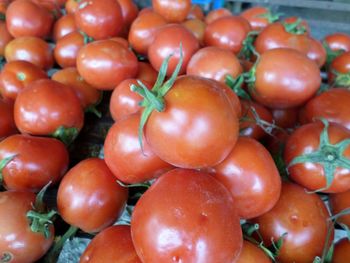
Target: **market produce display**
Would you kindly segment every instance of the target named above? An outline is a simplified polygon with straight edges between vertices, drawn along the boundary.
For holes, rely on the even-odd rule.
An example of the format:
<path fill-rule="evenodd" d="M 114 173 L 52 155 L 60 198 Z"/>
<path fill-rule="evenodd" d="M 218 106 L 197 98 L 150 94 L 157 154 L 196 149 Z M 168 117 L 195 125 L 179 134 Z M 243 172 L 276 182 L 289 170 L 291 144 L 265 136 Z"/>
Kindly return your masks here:
<path fill-rule="evenodd" d="M 229 263 L 266 262 L 289 263 L 350 263 L 350 35 L 336 31 L 322 39 L 315 39 L 306 19 L 275 14 L 264 6 L 253 6 L 236 15 L 227 8 L 205 11 L 188 0 L 151 0 L 151 6 L 141 9 L 131 0 L 3 0 L 0 7 L 0 263 L 62 262 L 73 263 L 140 263 Z M 73 247 L 71 251 L 65 249 L 68 243 L 78 239 L 89 240 L 89 244 Z"/>

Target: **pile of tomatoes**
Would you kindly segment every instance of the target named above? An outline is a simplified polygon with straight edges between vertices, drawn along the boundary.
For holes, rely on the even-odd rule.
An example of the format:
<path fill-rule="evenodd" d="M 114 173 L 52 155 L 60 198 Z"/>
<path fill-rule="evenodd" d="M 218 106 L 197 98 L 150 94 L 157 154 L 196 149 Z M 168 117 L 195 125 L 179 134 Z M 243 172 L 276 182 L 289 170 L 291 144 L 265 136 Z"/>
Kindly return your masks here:
<path fill-rule="evenodd" d="M 87 262 L 192 262 L 220 263 L 245 262 L 350 262 L 350 241 L 346 238 L 334 241 L 334 229 L 343 229 L 350 233 L 350 36 L 342 33 L 331 34 L 321 41 L 312 38 L 307 22 L 297 17 L 281 18 L 263 7 L 253 7 L 238 15 L 225 8 L 214 10 L 206 14 L 188 0 L 153 0 L 151 7 L 140 10 L 132 0 L 6 0 L 0 2 L 0 52 L 2 69 L 0 79 L 0 176 L 2 187 L 0 194 L 0 262 L 55 262 L 65 240 L 80 231 L 94 237 L 80 258 L 80 263 Z M 70 151 L 83 128 L 85 114 L 96 120 L 102 116 L 98 106 L 103 95 L 109 99 L 109 116 L 113 122 L 104 140 L 103 158 L 90 157 L 73 164 Z M 55 239 L 55 228 L 61 220 L 71 226 L 63 237 Z M 45 204 L 45 192 L 48 188 L 56 192 L 54 207 Z M 127 205 L 131 216 L 123 224 L 115 224 Z"/>

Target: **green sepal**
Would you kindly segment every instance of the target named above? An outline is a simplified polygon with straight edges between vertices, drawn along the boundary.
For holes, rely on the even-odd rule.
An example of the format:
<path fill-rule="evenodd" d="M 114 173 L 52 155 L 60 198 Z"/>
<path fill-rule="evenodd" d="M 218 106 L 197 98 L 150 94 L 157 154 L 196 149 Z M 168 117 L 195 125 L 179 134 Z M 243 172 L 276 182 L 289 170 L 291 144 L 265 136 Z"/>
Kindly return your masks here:
<path fill-rule="evenodd" d="M 261 18 L 265 18 L 267 19 L 269 24 L 273 23 L 279 20 L 282 15 L 283 17 L 284 13 L 272 13 L 270 9 L 268 9 L 268 12 L 264 14 L 257 15 L 256 17 Z"/>
<path fill-rule="evenodd" d="M 4 182 L 3 181 L 3 176 L 2 172 L 5 167 L 18 155 L 16 154 L 5 158 L 0 161 L 0 183 Z"/>
<path fill-rule="evenodd" d="M 39 233 L 43 234 L 46 239 L 50 238 L 51 237 L 50 226 L 54 224 L 53 223 L 52 219 L 57 213 L 56 211 L 52 210 L 49 212 L 45 214 L 40 213 L 33 210 L 29 210 L 26 215 L 27 217 L 30 221 L 30 225 L 31 231 L 36 232 L 34 233 Z"/>
<path fill-rule="evenodd" d="M 75 127 L 67 128 L 63 126 L 60 126 L 52 135 L 52 137 L 56 138 L 63 142 L 64 144 L 68 146 L 69 145 L 73 142 L 78 135 L 79 134 L 79 130 Z"/>
<path fill-rule="evenodd" d="M 225 84 L 230 87 L 235 94 L 242 99 L 251 101 L 251 97 L 250 96 L 242 87 L 242 86 L 244 82 L 244 75 L 242 74 L 235 79 L 230 75 L 228 74 L 225 79 Z"/>
<path fill-rule="evenodd" d="M 127 188 L 142 187 L 146 188 L 148 189 L 151 185 L 152 184 L 148 182 L 144 183 L 127 184 L 126 184 L 119 180 L 117 180 L 117 183 L 121 186 Z"/>
<path fill-rule="evenodd" d="M 242 48 L 239 53 L 238 56 L 239 58 L 246 59 L 250 59 L 252 54 L 257 55 L 259 55 L 255 49 L 254 44 L 255 40 L 259 34 L 259 32 L 257 31 L 250 31 L 247 35 L 242 44 Z"/>
<path fill-rule="evenodd" d="M 284 27 L 286 31 L 286 32 L 297 35 L 302 35 L 306 33 L 307 31 L 305 27 L 301 24 L 303 19 L 299 18 L 294 22 L 290 23 L 284 22 L 282 22 L 282 24 Z"/>
<path fill-rule="evenodd" d="M 80 30 L 78 32 L 83 36 L 83 40 L 84 44 L 85 45 L 94 41 L 94 39 L 86 34 L 86 33 Z M 86 1 L 85 3 L 87 3 Z"/>
<path fill-rule="evenodd" d="M 326 57 L 326 61 L 325 65 L 326 69 L 328 69 L 330 65 L 333 61 L 334 59 L 346 51 L 344 50 L 332 50 L 326 41 L 323 41 L 322 44 L 326 51 L 327 56 Z"/>
<path fill-rule="evenodd" d="M 333 69 L 333 73 L 335 76 L 334 80 L 332 84 L 333 87 L 343 87 L 347 88 L 350 87 L 350 72 L 345 73 L 341 73 L 334 70 Z"/>

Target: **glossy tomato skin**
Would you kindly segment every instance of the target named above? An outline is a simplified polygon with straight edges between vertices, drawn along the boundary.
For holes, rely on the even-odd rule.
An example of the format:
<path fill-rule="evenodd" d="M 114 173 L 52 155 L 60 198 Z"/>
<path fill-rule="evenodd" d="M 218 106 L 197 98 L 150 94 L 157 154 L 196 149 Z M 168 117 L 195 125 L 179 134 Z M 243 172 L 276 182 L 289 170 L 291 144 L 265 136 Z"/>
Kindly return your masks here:
<path fill-rule="evenodd" d="M 12 36 L 9 32 L 7 28 L 6 23 L 5 21 L 0 21 L 0 56 L 4 56 L 5 47 L 13 38 Z"/>
<path fill-rule="evenodd" d="M 222 17 L 231 16 L 232 16 L 232 12 L 228 9 L 224 8 L 220 8 L 212 10 L 206 15 L 205 20 L 206 24 L 209 24 Z"/>
<path fill-rule="evenodd" d="M 66 14 L 57 20 L 54 25 L 53 28 L 52 36 L 54 41 L 56 42 L 61 38 L 66 35 L 77 30 L 77 28 L 75 22 L 75 18 L 73 14 Z"/>
<path fill-rule="evenodd" d="M 277 202 L 279 198 L 281 190 L 281 178 L 274 162 L 270 154 L 265 147 L 255 140 L 250 138 L 240 137 L 232 151 L 226 159 L 216 166 L 214 166 L 212 171 L 215 173 L 215 177 L 230 191 L 237 207 L 237 212 L 240 218 L 249 219 L 259 216 L 269 211 Z"/>
<path fill-rule="evenodd" d="M 3 183 L 6 189 L 11 190 L 24 190 L 38 192 L 51 181 L 53 185 L 58 182 L 67 170 L 69 161 L 69 154 L 63 143 L 56 139 L 43 137 L 36 137 L 28 135 L 22 135 L 18 134 L 7 137 L 6 139 L 0 142 L 0 160 L 14 156 L 14 157 L 5 167 L 2 171 Z M 48 156 L 55 156 L 55 158 L 48 158 Z"/>
<path fill-rule="evenodd" d="M 339 213 L 343 210 L 350 208 L 350 190 L 344 192 L 331 194 L 329 196 L 329 202 L 332 213 L 332 215 L 335 215 Z M 337 222 L 342 223 L 350 227 L 350 215 L 343 215 L 345 216 L 340 216 L 337 220 Z"/>
<path fill-rule="evenodd" d="M 72 88 L 55 81 L 42 79 L 32 82 L 23 90 L 19 93 L 15 102 L 14 114 L 16 125 L 21 132 L 36 135 L 49 135 L 55 132 L 59 127 L 63 126 L 66 128 L 76 128 L 79 132 L 83 126 L 84 118 L 84 114 L 78 98 Z"/>
<path fill-rule="evenodd" d="M 80 3 L 74 0 L 67 0 L 65 4 L 65 9 L 68 15 L 69 14 L 74 14 L 78 8 L 79 4 Z"/>
<path fill-rule="evenodd" d="M 136 77 L 135 78 L 148 83 L 152 86 L 153 86 L 156 81 L 158 73 L 157 72 L 148 62 L 144 62 L 140 61 L 138 64 L 138 72 Z"/>
<path fill-rule="evenodd" d="M 115 225 L 105 229 L 95 236 L 84 252 L 80 258 L 80 263 L 103 263 L 107 262 L 124 263 L 141 263 L 141 262 L 137 255 L 132 241 L 131 234 L 130 226 L 124 225 Z"/>
<path fill-rule="evenodd" d="M 350 72 L 350 52 L 344 52 L 344 53 L 335 58 L 330 65 L 328 75 L 328 81 L 331 83 L 333 83 L 335 79 L 335 75 L 334 72 L 336 72 L 344 74 L 349 74 Z"/>
<path fill-rule="evenodd" d="M 186 68 L 188 63 L 192 56 L 199 48 L 199 43 L 195 36 L 187 29 L 183 26 L 179 24 L 170 24 L 163 27 L 157 32 L 154 40 L 149 47 L 148 52 L 148 57 L 151 64 L 157 71 L 159 71 L 163 61 L 170 55 L 173 54 L 169 61 L 167 72 L 167 76 L 170 76 L 175 69 L 180 57 L 180 43 L 182 46 L 183 62 L 179 73 L 180 75 L 186 72 Z M 170 39 L 169 36 L 173 36 Z"/>
<path fill-rule="evenodd" d="M 248 241 L 244 240 L 242 250 L 236 262 L 237 263 L 252 263 L 256 262 L 263 263 L 270 263 L 272 262 L 264 252 L 259 248 L 255 245 Z"/>
<path fill-rule="evenodd" d="M 0 81 L 0 92 L 3 97 L 14 101 L 16 98 L 18 93 L 26 87 L 30 83 L 36 80 L 44 79 L 48 78 L 47 74 L 41 69 L 37 66 L 29 62 L 25 61 L 17 60 L 19 61 L 11 61 L 5 64 L 4 68 L 2 69 Z"/>
<path fill-rule="evenodd" d="M 329 214 L 325 205 L 319 196 L 315 194 L 306 193 L 304 188 L 295 184 L 289 183 L 283 183 L 280 199 L 277 203 L 270 211 L 252 221 L 259 224 L 259 230 L 264 240 L 265 244 L 271 244 L 271 238 L 276 241 L 284 234 L 287 233 L 283 240 L 283 244 L 277 260 L 282 263 L 290 263 L 295 262 L 308 263 L 313 261 L 316 256 L 321 256 L 324 245 L 326 241 L 327 229 L 327 225 Z"/>
<path fill-rule="evenodd" d="M 52 49 L 49 44 L 40 38 L 34 37 L 20 37 L 14 39 L 10 42 L 8 44 L 5 48 L 5 57 L 7 62 L 18 60 L 24 60 L 32 63 L 45 70 L 50 69 L 53 65 L 53 54 Z"/>
<path fill-rule="evenodd" d="M 347 263 L 350 257 L 350 241 L 346 238 L 344 238 L 340 240 L 335 244 L 332 260 L 332 263 Z"/>
<path fill-rule="evenodd" d="M 326 50 L 320 41 L 310 37 L 309 40 L 309 48 L 306 55 L 307 55 L 308 58 L 312 60 L 321 68 L 325 63 L 327 58 L 327 54 Z"/>
<path fill-rule="evenodd" d="M 27 191 L 6 191 L 0 193 L 0 211 L 1 215 L 0 222 L 0 242 L 1 252 L 0 254 L 1 258 L 7 253 L 13 257 L 9 262 L 24 263 L 29 263 L 36 262 L 46 253 L 53 243 L 54 233 L 54 229 L 52 225 L 49 228 L 51 234 L 49 238 L 46 239 L 42 233 L 35 233 L 31 231 L 28 218 L 26 216 L 27 212 L 33 209 L 33 205 L 35 201 L 35 194 Z"/>
<path fill-rule="evenodd" d="M 249 22 L 242 17 L 236 16 L 229 16 L 225 17 L 222 17 L 207 25 L 204 36 L 204 41 L 207 46 L 215 46 L 224 48 L 229 50 L 236 54 L 239 53 L 243 46 L 243 42 L 248 34 L 251 30 Z M 233 27 L 236 30 L 232 30 Z"/>
<path fill-rule="evenodd" d="M 320 121 L 312 123 L 306 124 L 300 127 L 291 134 L 286 143 L 284 154 L 284 159 L 287 165 L 297 156 L 316 151 L 319 147 L 320 135 L 324 127 L 325 126 Z M 325 178 L 323 166 L 317 163 L 312 163 L 308 162 L 294 165 L 288 168 L 290 177 L 294 181 L 312 191 L 326 187 L 326 178 Z M 333 182 L 330 187 L 322 192 L 333 193 L 343 192 L 350 189 L 350 173 L 348 169 L 344 168 L 338 168 L 335 170 Z M 350 131 L 344 127 L 338 124 L 330 123 L 328 130 L 330 144 L 335 144 L 345 139 L 350 138 Z M 346 158 L 350 159 L 350 147 L 347 147 L 343 154 Z"/>
<path fill-rule="evenodd" d="M 114 0 L 83 0 L 79 2 L 78 8 L 75 13 L 75 21 L 78 29 L 84 32 L 89 36 L 96 40 L 100 40 L 105 39 L 112 37 L 117 36 L 122 28 L 123 24 L 123 20 L 122 11 L 118 1 Z"/>
<path fill-rule="evenodd" d="M 242 72 L 243 70 L 237 57 L 233 53 L 226 49 L 218 47 L 204 47 L 199 50 L 193 55 L 188 64 L 186 73 L 189 75 L 194 75 L 212 79 L 225 83 L 226 77 L 228 74 L 234 78 L 238 77 Z M 215 63 L 212 62 L 215 61 Z"/>
<path fill-rule="evenodd" d="M 243 17 L 251 24 L 252 30 L 257 30 L 259 31 L 263 29 L 269 25 L 270 23 L 267 17 L 262 17 L 265 15 L 269 14 L 269 10 L 267 8 L 260 6 L 256 6 L 249 8 L 244 11 L 239 15 Z"/>
<path fill-rule="evenodd" d="M 251 94 L 256 101 L 268 107 L 275 108 L 279 108 L 283 109 L 296 107 L 301 105 L 311 98 L 316 92 L 320 86 L 321 82 L 320 71 L 316 64 L 301 53 L 295 50 L 286 48 L 279 48 L 275 49 L 269 50 L 262 54 L 256 68 L 256 78 L 254 87 L 251 91 Z"/>
<path fill-rule="evenodd" d="M 153 152 L 143 137 L 143 152 L 138 139 L 138 128 L 140 121 L 140 114 L 133 114 L 124 119 L 117 122 L 112 126 L 108 132 L 104 145 L 104 154 L 106 163 L 114 175 L 120 180 L 125 183 L 138 183 L 153 179 L 157 177 L 166 171 L 172 169 L 171 165 L 163 161 L 157 156 Z"/>
<path fill-rule="evenodd" d="M 196 37 L 202 47 L 204 44 L 204 34 L 206 26 L 205 22 L 199 19 L 189 19 L 191 20 L 186 20 L 181 24 L 184 26 L 190 31 L 192 32 L 195 37 Z"/>
<path fill-rule="evenodd" d="M 163 112 L 153 111 L 147 122 L 144 130 L 146 139 L 153 150 L 160 158 L 176 166 L 184 168 L 198 168 L 211 166 L 215 165 L 224 160 L 233 148 L 238 136 L 238 123 L 237 114 L 233 109 L 232 105 L 227 96 L 223 91 L 218 82 L 194 76 L 184 76 L 177 79 L 172 87 L 164 97 L 166 107 Z"/>
<path fill-rule="evenodd" d="M 293 128 L 297 125 L 298 121 L 298 117 L 299 109 L 297 108 L 290 108 L 288 109 L 272 109 L 270 110 L 272 114 L 273 120 L 273 121 L 275 124 L 277 126 L 281 128 Z"/>
<path fill-rule="evenodd" d="M 50 33 L 54 20 L 53 15 L 44 7 L 37 4 L 32 1 L 24 0 L 14 0 L 8 7 L 6 11 L 6 21 L 7 27 L 12 36 L 16 38 L 26 36 L 43 37 L 41 38 L 47 37 Z"/>
<path fill-rule="evenodd" d="M 336 33 L 331 34 L 326 36 L 324 40 L 327 43 L 331 50 L 337 50 L 350 51 L 350 35 L 343 33 L 336 32 Z"/>
<path fill-rule="evenodd" d="M 90 43 L 81 48 L 78 54 L 77 61 L 77 69 L 86 82 L 98 89 L 107 90 L 113 90 L 122 80 L 136 76 L 138 69 L 138 62 L 136 57 L 133 52 L 116 41 L 110 40 L 103 40 Z M 97 63 L 99 66 L 95 67 Z"/>
<path fill-rule="evenodd" d="M 0 99 L 0 117 L 1 115 L 0 122 L 0 141 L 10 135 L 17 133 L 17 129 L 14 120 L 13 108 L 13 104 L 11 101 L 7 101 L 1 98 Z"/>
<path fill-rule="evenodd" d="M 179 0 L 175 1 L 169 0 L 152 0 L 152 6 L 154 10 L 154 11 L 158 13 L 165 18 L 167 22 L 172 23 L 179 23 L 185 20 L 191 8 L 191 1 L 189 0 Z"/>
<path fill-rule="evenodd" d="M 192 3 L 191 8 L 186 18 L 189 19 L 197 19 L 204 20 L 204 13 L 202 9 L 199 5 L 193 4 Z"/>
<path fill-rule="evenodd" d="M 121 8 L 122 16 L 123 20 L 123 24 L 125 28 L 129 29 L 130 26 L 137 16 L 139 11 L 137 5 L 131 0 L 117 0 Z"/>
<path fill-rule="evenodd" d="M 310 123 L 320 118 L 324 118 L 331 122 L 339 124 L 345 127 L 350 130 L 350 110 L 348 106 L 350 103 L 350 90 L 341 88 L 337 88 L 335 89 L 331 89 L 324 92 L 308 101 L 308 102 L 302 109 L 299 114 L 299 119 L 302 124 Z"/>
<path fill-rule="evenodd" d="M 238 257 L 242 246 L 242 235 L 237 214 L 235 208 L 235 204 L 226 188 L 214 178 L 208 174 L 192 170 L 180 169 L 175 169 L 163 175 L 145 192 L 136 205 L 131 219 L 131 232 L 136 251 L 142 262 L 205 262 L 212 263 L 216 262 L 231 263 Z"/>
<path fill-rule="evenodd" d="M 114 176 L 107 166 L 104 160 L 96 158 L 90 158 L 82 161 L 72 168 L 68 172 L 63 178 L 59 186 L 57 197 L 58 212 L 66 222 L 79 228 L 86 232 L 93 233 L 98 232 L 111 225 L 118 217 L 121 213 L 126 203 L 128 194 L 128 190 L 117 183 Z"/>

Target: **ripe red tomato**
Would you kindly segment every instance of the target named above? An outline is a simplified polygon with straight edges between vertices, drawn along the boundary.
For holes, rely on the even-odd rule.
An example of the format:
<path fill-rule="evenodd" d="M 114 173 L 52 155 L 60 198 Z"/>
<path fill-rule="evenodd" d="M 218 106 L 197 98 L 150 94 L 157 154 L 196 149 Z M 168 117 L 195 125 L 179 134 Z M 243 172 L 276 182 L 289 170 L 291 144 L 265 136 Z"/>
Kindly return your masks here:
<path fill-rule="evenodd" d="M 340 33 L 338 32 L 326 36 L 324 40 L 324 42 L 328 45 L 330 49 L 334 51 L 338 50 L 342 50 L 347 52 L 350 51 L 350 35 L 344 33 Z"/>
<path fill-rule="evenodd" d="M 334 193 L 329 195 L 329 203 L 332 213 L 332 215 L 335 215 L 339 213 L 343 210 L 348 209 L 350 208 L 350 190 L 347 191 L 339 193 Z M 340 216 L 337 220 L 337 222 L 342 223 L 350 227 L 350 215 L 343 215 L 345 216 Z"/>
<path fill-rule="evenodd" d="M 150 84 L 152 87 L 156 81 L 158 73 L 157 72 L 148 62 L 141 62 L 141 60 L 138 64 L 139 66 L 138 73 L 135 78 Z"/>
<path fill-rule="evenodd" d="M 236 205 L 238 214 L 240 218 L 249 219 L 259 216 L 267 212 L 275 205 L 279 198 L 281 189 L 281 178 L 274 162 L 270 154 L 265 147 L 255 140 L 250 138 L 240 137 L 232 151 L 225 160 L 213 168 L 212 172 L 214 172 L 217 179 L 229 190 L 232 195 Z"/>
<path fill-rule="evenodd" d="M 133 52 L 116 41 L 110 40 L 103 40 L 90 43 L 81 48 L 78 54 L 77 61 L 77 68 L 80 74 L 84 79 L 88 83 L 97 89 L 108 90 L 114 89 L 119 83 L 125 79 L 135 77 L 138 70 L 138 62 L 136 57 Z"/>
<path fill-rule="evenodd" d="M 145 136 L 147 141 L 154 152 L 162 159 L 176 166 L 186 168 L 196 168 L 212 166 L 217 164 L 224 160 L 231 151 L 235 144 L 238 136 L 238 121 L 237 114 L 234 110 L 231 102 L 223 91 L 220 83 L 212 80 L 194 76 L 184 76 L 177 79 L 172 87 L 164 97 L 165 105 L 165 110 L 161 112 L 156 111 L 152 112 L 145 126 Z"/>
<path fill-rule="evenodd" d="M 106 163 L 114 175 L 120 180 L 125 183 L 138 183 L 153 179 L 157 177 L 166 171 L 172 169 L 171 165 L 163 161 L 157 156 L 155 155 L 150 147 L 144 139 L 143 142 L 143 152 L 140 146 L 138 139 L 138 128 L 140 121 L 140 114 L 133 114 L 124 119 L 117 122 L 110 128 L 104 143 L 104 155 Z"/>
<path fill-rule="evenodd" d="M 115 225 L 105 229 L 95 236 L 90 243 L 80 258 L 79 263 L 104 263 L 108 262 L 121 263 L 141 263 L 141 262 L 137 255 L 132 241 L 131 234 L 130 226 L 124 225 Z"/>
<path fill-rule="evenodd" d="M 59 128 L 63 126 L 65 128 L 74 128 L 80 131 L 83 125 L 84 119 L 84 114 L 78 98 L 73 89 L 56 81 L 43 79 L 32 82 L 18 94 L 15 104 L 14 112 L 15 122 L 18 128 L 22 133 L 26 133 L 34 135 L 52 135 Z"/>
<path fill-rule="evenodd" d="M 302 126 L 293 132 L 289 137 L 286 143 L 284 154 L 284 158 L 287 165 L 291 163 L 293 159 L 301 155 L 314 154 L 321 146 L 322 150 L 322 156 L 313 158 L 314 162 L 310 161 L 302 163 L 297 163 L 289 167 L 289 175 L 292 180 L 312 191 L 320 189 L 323 189 L 322 192 L 331 193 L 343 192 L 350 189 L 350 171 L 348 167 L 338 164 L 343 157 L 347 163 L 350 157 L 350 147 L 345 147 L 343 152 L 337 147 L 328 145 L 324 143 L 320 144 L 320 136 L 325 127 L 319 120 L 318 122 L 310 123 Z M 338 124 L 330 123 L 328 129 L 329 142 L 333 145 L 350 138 L 350 131 L 344 127 Z M 324 170 L 324 166 L 319 163 L 324 162 L 327 168 L 334 177 L 329 188 L 325 189 L 327 185 L 326 182 L 326 175 Z M 322 143 L 325 139 L 321 139 Z"/>
<path fill-rule="evenodd" d="M 239 254 L 242 246 L 242 234 L 235 208 L 235 203 L 227 190 L 213 177 L 207 174 L 192 170 L 180 169 L 175 169 L 161 176 L 142 196 L 137 203 L 132 215 L 131 226 L 131 232 L 136 251 L 142 262 L 146 263 L 151 262 L 211 262 L 230 263 L 235 261 Z"/>
<path fill-rule="evenodd" d="M 157 71 L 159 71 L 163 61 L 170 55 L 172 54 L 174 55 L 170 58 L 167 70 L 167 76 L 170 76 L 174 71 L 179 61 L 180 57 L 180 43 L 182 46 L 183 62 L 179 73 L 180 75 L 186 72 L 186 68 L 188 63 L 192 56 L 199 48 L 199 43 L 195 36 L 187 29 L 183 26 L 179 24 L 170 24 L 163 27 L 157 31 L 154 41 L 150 45 L 148 51 L 148 57 L 151 64 Z"/>
<path fill-rule="evenodd" d="M 199 19 L 190 19 L 183 22 L 182 23 L 183 27 L 184 25 L 188 30 L 192 32 L 199 42 L 199 43 L 202 47 L 204 44 L 204 34 L 206 26 L 205 22 Z"/>
<path fill-rule="evenodd" d="M 346 238 L 344 238 L 340 240 L 335 244 L 332 260 L 332 263 L 347 263 L 350 257 L 350 241 Z"/>
<path fill-rule="evenodd" d="M 131 0 L 117 0 L 121 8 L 122 15 L 123 21 L 123 26 L 128 29 L 132 23 L 136 18 L 138 15 L 138 8 L 136 4 Z"/>
<path fill-rule="evenodd" d="M 69 154 L 63 143 L 53 138 L 37 137 L 26 135 L 22 135 L 18 134 L 7 137 L 6 139 L 0 142 L 0 160 L 7 158 L 14 157 L 1 171 L 3 183 L 6 189 L 11 190 L 24 190 L 38 192 L 51 181 L 53 185 L 58 182 L 67 170 L 69 161 Z M 55 158 L 46 158 L 49 156 L 55 156 Z"/>
<path fill-rule="evenodd" d="M 8 31 L 6 24 L 6 22 L 0 20 L 0 56 L 4 56 L 4 53 L 6 45 L 10 42 L 13 38 L 9 32 Z"/>
<path fill-rule="evenodd" d="M 7 101 L 1 98 L 0 99 L 0 117 L 1 115 L 0 122 L 0 141 L 13 134 L 17 133 L 17 129 L 14 120 L 13 108 L 13 104 L 11 101 Z"/>
<path fill-rule="evenodd" d="M 329 214 L 325 205 L 318 195 L 306 193 L 304 189 L 296 184 L 288 183 L 283 183 L 280 199 L 277 203 L 270 211 L 252 221 L 258 223 L 260 232 L 266 245 L 271 244 L 272 237 L 275 242 L 285 234 L 283 238 L 283 245 L 277 258 L 278 262 L 312 262 L 316 256 L 321 256 L 326 240 Z"/>
<path fill-rule="evenodd" d="M 204 47 L 196 52 L 192 57 L 187 65 L 187 69 L 186 73 L 189 75 L 194 75 L 212 79 L 225 83 L 226 77 L 228 74 L 234 78 L 238 77 L 243 71 L 242 67 L 237 57 L 233 53 L 226 49 L 218 47 Z M 215 61 L 215 63 L 212 62 Z"/>
<path fill-rule="evenodd" d="M 80 2 L 79 2 L 75 0 L 66 0 L 65 7 L 65 11 L 66 9 L 67 14 L 74 14 L 77 10 Z"/>
<path fill-rule="evenodd" d="M 292 108 L 301 105 L 310 99 L 316 92 L 320 86 L 321 82 L 320 70 L 316 64 L 301 53 L 295 50 L 286 48 L 278 48 L 264 52 L 257 63 L 256 68 L 255 81 L 254 86 L 251 90 L 251 94 L 256 101 L 268 107 L 275 108 Z"/>
<path fill-rule="evenodd" d="M 199 5 L 193 4 L 192 3 L 189 13 L 188 13 L 186 18 L 189 20 L 191 19 L 195 19 L 204 20 L 204 14 L 202 9 Z"/>
<path fill-rule="evenodd" d="M 205 20 L 206 24 L 209 24 L 222 17 L 231 16 L 232 16 L 232 12 L 228 9 L 224 8 L 220 8 L 212 10 L 206 15 Z"/>
<path fill-rule="evenodd" d="M 256 262 L 263 263 L 271 263 L 271 261 L 265 253 L 259 248 L 255 245 L 248 241 L 244 240 L 243 243 L 242 251 L 241 252 L 238 259 L 237 259 L 236 263 L 252 263 Z"/>
<path fill-rule="evenodd" d="M 4 192 L 0 192 L 0 215 L 1 213 L 0 222 L 0 248 L 1 246 L 0 258 L 5 262 L 27 263 L 36 262 L 46 253 L 53 243 L 54 235 L 54 226 L 49 224 L 48 229 L 50 231 L 50 235 L 47 239 L 42 233 L 36 233 L 31 230 L 30 226 L 30 222 L 26 215 L 31 209 L 32 211 L 35 200 L 35 194 L 30 192 L 12 191 L 6 191 Z"/>
<path fill-rule="evenodd" d="M 53 54 L 52 49 L 49 44 L 40 38 L 34 37 L 20 37 L 14 39 L 10 42 L 9 42 L 5 48 L 5 57 L 7 62 L 18 60 L 24 60 L 32 63 L 45 70 L 50 69 L 53 65 Z"/>
<path fill-rule="evenodd" d="M 310 37 L 309 40 L 309 48 L 306 55 L 307 55 L 308 58 L 312 60 L 321 68 L 325 63 L 327 58 L 327 54 L 326 50 L 320 41 Z"/>
<path fill-rule="evenodd" d="M 249 8 L 242 12 L 240 15 L 241 16 L 247 20 L 250 24 L 252 28 L 252 30 L 256 30 L 259 31 L 263 29 L 269 25 L 271 23 L 276 22 L 274 21 L 278 19 L 278 17 L 274 18 L 270 11 L 265 7 L 259 6 L 256 6 Z"/>
<path fill-rule="evenodd" d="M 11 61 L 5 64 L 4 68 L 2 69 L 0 81 L 0 91 L 2 96 L 9 99 L 14 100 L 16 99 L 18 93 L 26 87 L 30 83 L 36 80 L 44 79 L 48 78 L 47 74 L 41 69 L 37 66 L 27 61 L 15 60 L 16 61 Z"/>
<path fill-rule="evenodd" d="M 79 228 L 88 233 L 98 232 L 111 225 L 120 215 L 126 203 L 128 194 L 128 190 L 117 183 L 114 176 L 107 166 L 103 159 L 91 158 L 82 161 L 72 168 L 68 172 L 63 178 L 59 186 L 57 196 L 57 203 L 58 211 L 61 216 L 66 222 Z"/>
<path fill-rule="evenodd" d="M 27 36 L 40 37 L 44 38 L 50 34 L 54 19 L 53 15 L 46 8 L 31 1 L 25 0 L 14 0 L 8 7 L 6 11 L 6 22 L 8 30 L 15 38 Z"/>
<path fill-rule="evenodd" d="M 231 51 L 237 55 L 243 47 L 243 42 L 246 38 L 251 29 L 250 25 L 248 21 L 242 17 L 238 16 L 228 16 L 226 17 L 222 17 L 207 25 L 204 37 L 204 41 L 207 46 L 215 46 L 225 48 Z M 233 27 L 236 30 L 232 30 Z"/>
<path fill-rule="evenodd" d="M 293 128 L 297 125 L 298 119 L 298 115 L 299 109 L 295 108 L 290 108 L 288 109 L 272 109 L 270 110 L 272 114 L 274 124 L 279 127 L 282 128 Z"/>
<path fill-rule="evenodd" d="M 343 87 L 350 87 L 350 52 L 344 52 L 337 57 L 333 60 L 329 67 L 328 74 L 328 79 L 329 83 L 336 85 L 334 86 Z"/>
<path fill-rule="evenodd" d="M 66 35 L 77 30 L 77 28 L 75 22 L 75 18 L 73 14 L 67 14 L 63 16 L 56 21 L 53 27 L 52 33 L 52 37 L 55 42 L 56 42 L 61 38 Z"/>
<path fill-rule="evenodd" d="M 175 1 L 169 0 L 152 0 L 152 6 L 155 12 L 159 14 L 165 18 L 167 22 L 174 23 L 179 23 L 185 20 L 191 8 L 191 0 L 179 0 Z"/>
<path fill-rule="evenodd" d="M 78 7 L 75 13 L 75 20 L 77 28 L 81 30 L 94 39 L 97 40 L 107 39 L 111 37 L 117 36 L 121 30 L 123 25 L 123 20 L 122 11 L 118 1 L 114 0 L 83 0 L 79 2 Z"/>

